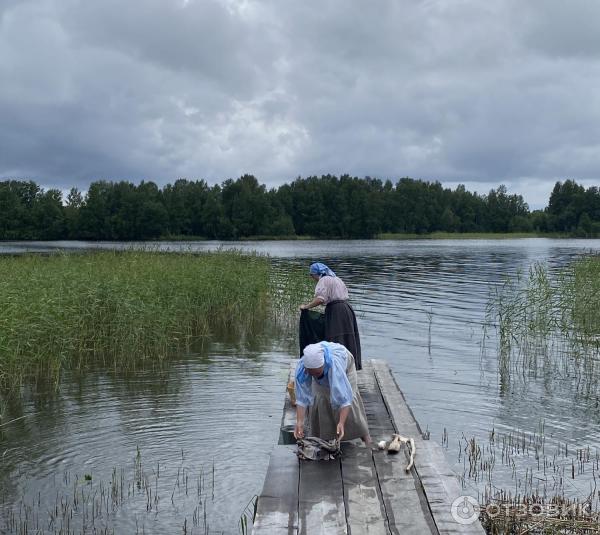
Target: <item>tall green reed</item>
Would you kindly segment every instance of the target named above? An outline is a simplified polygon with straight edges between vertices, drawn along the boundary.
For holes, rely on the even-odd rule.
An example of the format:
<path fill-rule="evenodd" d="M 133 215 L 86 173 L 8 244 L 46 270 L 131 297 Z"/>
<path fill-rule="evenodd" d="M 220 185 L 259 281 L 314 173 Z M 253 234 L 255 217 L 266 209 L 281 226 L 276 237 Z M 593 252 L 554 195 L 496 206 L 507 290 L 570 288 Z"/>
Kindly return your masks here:
<path fill-rule="evenodd" d="M 546 266 L 537 263 L 531 267 L 526 278 L 521 274 L 509 279 L 500 287 L 496 288 L 488 304 L 487 323 L 497 327 L 499 344 L 498 353 L 501 384 L 505 384 L 515 375 L 534 377 L 543 370 L 556 377 L 576 377 L 579 391 L 591 395 L 600 357 L 600 256 L 586 256 L 557 271 L 552 271 Z"/>
<path fill-rule="evenodd" d="M 108 251 L 83 254 L 33 255 L 0 258 L 0 387 L 18 386 L 27 377 L 48 376 L 57 382 L 63 367 L 83 367 L 90 363 L 125 370 L 147 365 L 160 365 L 165 358 L 218 331 L 233 332 L 242 337 L 249 332 L 260 329 L 271 316 L 287 316 L 292 310 L 295 274 L 282 274 L 274 287 L 270 259 L 264 256 L 230 251 L 200 254 L 183 254 L 137 251 L 116 252 Z"/>

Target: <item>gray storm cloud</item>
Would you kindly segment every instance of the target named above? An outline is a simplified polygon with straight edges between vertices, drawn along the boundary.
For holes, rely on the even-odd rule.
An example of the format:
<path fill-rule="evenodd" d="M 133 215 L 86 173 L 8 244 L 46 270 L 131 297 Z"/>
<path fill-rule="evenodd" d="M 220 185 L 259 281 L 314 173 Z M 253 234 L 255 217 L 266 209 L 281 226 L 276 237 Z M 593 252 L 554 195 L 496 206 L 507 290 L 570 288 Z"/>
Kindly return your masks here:
<path fill-rule="evenodd" d="M 0 15 L 0 177 L 30 177 L 49 187 L 86 187 L 92 179 L 151 179 L 163 184 L 179 177 L 204 178 L 213 182 L 250 172 L 269 185 L 277 185 L 300 175 L 328 173 L 395 178 L 406 176 L 466 185 L 481 192 L 505 182 L 534 206 L 543 206 L 555 180 L 573 178 L 585 184 L 597 184 L 600 173 L 600 4 L 594 1 L 574 0 L 566 4 L 558 0 L 423 1 L 383 0 L 369 4 L 342 0 L 319 2 L 206 0 L 198 1 L 137 0 L 92 2 L 81 0 L 3 0 Z"/>

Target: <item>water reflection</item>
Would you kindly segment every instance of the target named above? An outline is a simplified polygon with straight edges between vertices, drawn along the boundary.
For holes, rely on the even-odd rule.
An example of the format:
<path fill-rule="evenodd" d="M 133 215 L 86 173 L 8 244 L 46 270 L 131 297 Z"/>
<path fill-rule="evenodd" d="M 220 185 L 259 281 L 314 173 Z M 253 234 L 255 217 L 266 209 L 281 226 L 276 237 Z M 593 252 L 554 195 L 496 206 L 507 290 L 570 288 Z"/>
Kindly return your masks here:
<path fill-rule="evenodd" d="M 489 431 L 536 430 L 543 419 L 547 436 L 575 445 L 600 446 L 598 398 L 577 391 L 576 377 L 540 373 L 501 384 L 493 331 L 482 331 L 490 289 L 539 260 L 556 269 L 584 251 L 600 250 L 600 241 L 533 240 L 476 241 L 294 242 L 187 243 L 151 244 L 162 249 L 204 251 L 220 245 L 269 253 L 280 266 L 307 266 L 318 259 L 327 262 L 346 280 L 358 318 L 364 358 L 381 358 L 389 362 L 421 427 L 430 429 L 432 439 L 440 441 L 445 428 L 449 436 L 449 460 L 456 462 L 456 448 L 463 435 L 486 439 Z M 171 476 L 160 480 L 158 491 L 165 496 L 171 496 L 174 474 L 183 461 L 192 469 L 215 466 L 215 499 L 210 508 L 211 531 L 233 532 L 244 506 L 261 488 L 271 448 L 277 441 L 288 362 L 296 353 L 296 336 L 267 331 L 244 339 L 224 333 L 173 362 L 167 369 L 122 376 L 91 369 L 82 374 L 65 374 L 59 394 L 49 395 L 40 387 L 27 393 L 23 404 L 4 406 L 5 419 L 27 416 L 0 430 L 0 482 L 11 500 L 23 496 L 32 501 L 39 493 L 54 499 L 56 478 L 66 471 L 109 477 L 113 466 L 130 466 L 137 446 L 150 467 L 159 462 Z M 124 531 L 143 519 L 147 533 L 182 525 L 192 506 L 164 507 L 158 516 L 125 509 L 114 521 Z M 13 253 L 29 249 L 48 251 L 64 248 L 86 250 L 90 243 L 0 244 L 0 250 Z M 103 243 L 92 246 L 103 248 L 132 246 Z"/>
<path fill-rule="evenodd" d="M 270 450 L 277 441 L 283 391 L 289 365 L 289 354 L 271 334 L 267 328 L 258 336 L 236 337 L 235 342 L 217 333 L 210 342 L 202 344 L 164 368 L 122 374 L 91 368 L 82 372 L 66 372 L 59 393 L 40 383 L 24 395 L 22 403 L 7 399 L 2 422 L 26 416 L 3 427 L 0 437 L 0 532 L 4 526 L 12 503 L 28 504 L 42 515 L 56 504 L 57 496 L 73 496 L 72 485 L 86 474 L 92 475 L 94 480 L 109 479 L 114 467 L 131 472 L 137 448 L 141 451 L 144 464 L 153 471 L 160 464 L 162 475 L 154 490 L 164 500 L 169 501 L 179 469 L 187 468 L 189 474 L 214 473 L 214 492 L 210 491 L 210 504 L 206 504 L 209 524 L 218 532 L 231 532 L 248 501 L 260 490 Z M 128 502 L 109 524 L 119 532 L 135 533 L 136 526 L 144 526 L 147 533 L 165 533 L 191 522 L 197 503 L 186 496 L 157 515 L 146 514 L 145 502 Z"/>

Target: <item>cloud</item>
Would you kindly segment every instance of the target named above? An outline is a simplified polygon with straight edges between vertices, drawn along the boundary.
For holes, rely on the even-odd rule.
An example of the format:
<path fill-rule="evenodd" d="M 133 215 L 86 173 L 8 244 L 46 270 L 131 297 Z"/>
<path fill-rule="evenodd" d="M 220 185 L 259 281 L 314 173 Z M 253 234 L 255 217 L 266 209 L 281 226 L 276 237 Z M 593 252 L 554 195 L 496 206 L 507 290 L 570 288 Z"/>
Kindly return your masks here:
<path fill-rule="evenodd" d="M 461 182 L 493 187 L 506 182 L 517 193 L 521 184 L 531 206 L 543 206 L 556 179 L 572 178 L 594 184 L 600 173 L 600 100 L 595 89 L 600 83 L 598 13 L 597 3 L 575 0 L 567 6 L 558 0 L 516 1 L 379 0 L 377 6 L 339 0 L 296 2 L 285 0 L 143 0 L 88 2 L 81 0 L 27 0 L 3 2 L 0 16 L 0 177 L 26 176 L 59 188 L 84 187 L 93 179 L 155 179 L 160 185 L 182 176 L 218 181 L 250 172 L 272 186 L 302 175 L 345 172 L 393 179 L 406 175 L 453 184 Z"/>
<path fill-rule="evenodd" d="M 600 19 L 600 4 L 592 0 L 573 0 L 566 2 L 559 0 L 540 0 L 530 3 L 522 3 L 523 16 L 527 18 L 528 23 L 524 29 L 523 35 L 525 43 L 533 49 L 544 55 L 554 58 L 582 57 L 591 59 L 600 57 L 600 29 L 598 23 Z"/>

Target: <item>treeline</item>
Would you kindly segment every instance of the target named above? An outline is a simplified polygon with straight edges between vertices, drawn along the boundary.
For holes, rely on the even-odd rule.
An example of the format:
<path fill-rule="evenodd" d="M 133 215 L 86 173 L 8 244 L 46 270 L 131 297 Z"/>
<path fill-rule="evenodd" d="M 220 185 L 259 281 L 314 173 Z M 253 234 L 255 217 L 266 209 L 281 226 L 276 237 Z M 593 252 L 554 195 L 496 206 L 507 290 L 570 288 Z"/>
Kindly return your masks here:
<path fill-rule="evenodd" d="M 440 183 L 403 178 L 396 183 L 369 178 L 325 176 L 302 178 L 269 190 L 252 175 L 244 176 L 212 186 L 203 181 L 178 180 L 161 188 L 152 182 L 139 183 L 99 181 L 92 183 L 85 195 L 74 187 L 64 200 L 61 191 L 53 189 L 44 190 L 34 182 L 13 180 L 0 182 L 0 240 L 54 240 L 58 239 L 131 240 L 192 236 L 213 239 L 233 239 L 254 236 L 303 236 L 347 238 L 369 238 L 382 233 L 481 232 L 558 232 L 585 237 L 600 236 L 600 193 L 597 187 L 585 188 L 572 180 L 557 182 L 550 195 L 548 208 L 531 212 L 521 195 L 509 194 L 503 185 L 483 195 L 469 192 L 461 184 L 455 189 L 444 188 Z"/>

